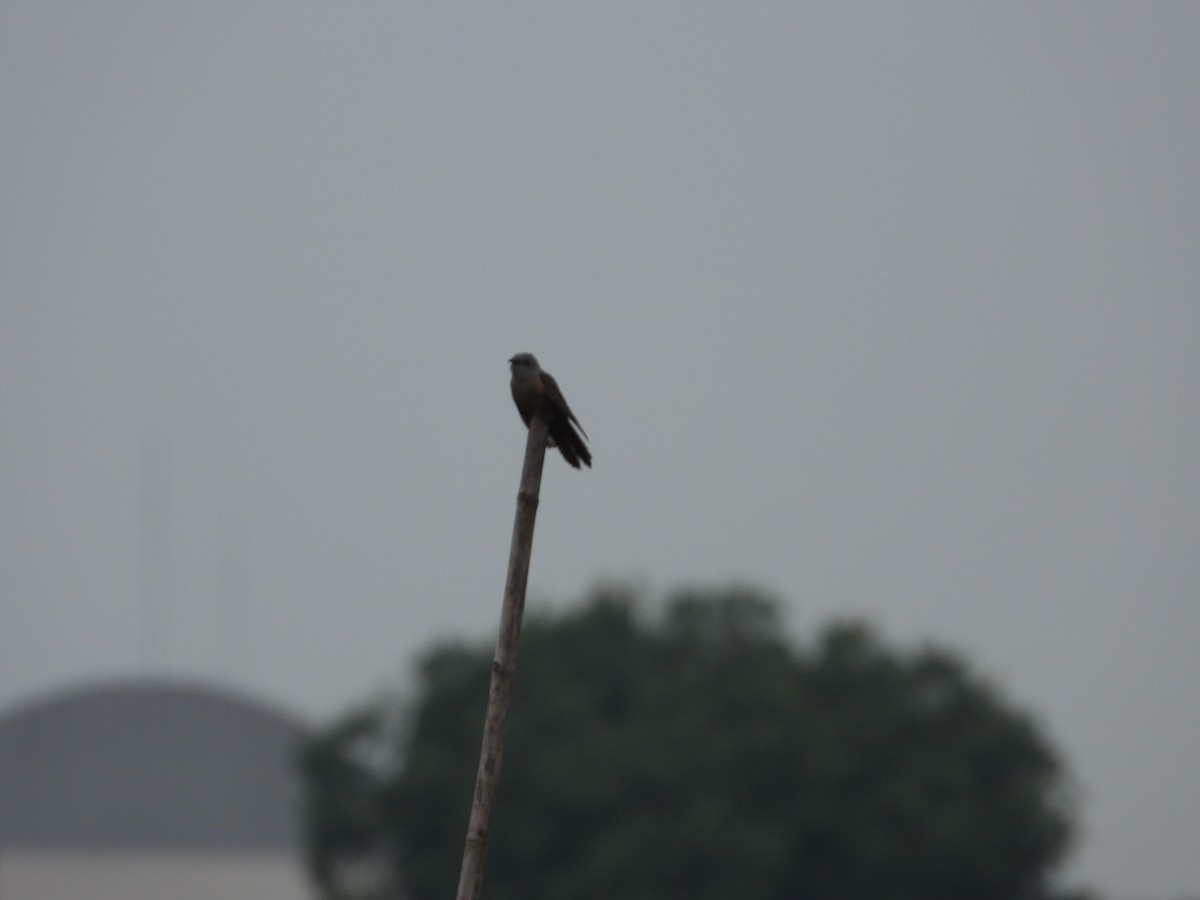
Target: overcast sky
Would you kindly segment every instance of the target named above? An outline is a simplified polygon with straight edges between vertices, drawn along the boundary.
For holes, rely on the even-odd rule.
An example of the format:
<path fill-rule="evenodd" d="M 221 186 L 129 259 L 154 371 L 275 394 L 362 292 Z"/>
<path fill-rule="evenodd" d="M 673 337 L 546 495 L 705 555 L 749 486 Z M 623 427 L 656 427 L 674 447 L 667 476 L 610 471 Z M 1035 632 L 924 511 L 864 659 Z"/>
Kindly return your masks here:
<path fill-rule="evenodd" d="M 455 4 L 123 3 L 0 6 L 0 714 L 58 688 L 145 672 L 214 680 L 320 721 L 404 676 L 434 638 L 494 636 L 525 434 L 508 394 L 506 358 L 528 349 L 555 375 L 592 439 L 595 469 L 579 473 L 548 457 L 531 576 L 532 607 L 576 601 L 601 579 L 634 579 L 655 591 L 741 580 L 778 592 L 797 636 L 836 616 L 864 615 L 905 646 L 930 638 L 958 649 L 1044 724 L 1080 781 L 1086 833 L 1069 875 L 1118 895 L 1200 892 L 1200 609 L 1200 6 L 1193 4 L 508 4 L 506 13 Z"/>

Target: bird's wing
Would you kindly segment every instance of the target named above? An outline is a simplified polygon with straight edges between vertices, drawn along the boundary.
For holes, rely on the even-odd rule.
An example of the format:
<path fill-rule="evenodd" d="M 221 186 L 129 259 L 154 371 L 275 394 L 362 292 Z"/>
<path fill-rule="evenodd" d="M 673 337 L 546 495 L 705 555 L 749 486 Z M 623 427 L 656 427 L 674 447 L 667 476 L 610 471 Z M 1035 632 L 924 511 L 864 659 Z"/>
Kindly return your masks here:
<path fill-rule="evenodd" d="M 540 375 L 546 390 L 546 394 L 551 403 L 565 414 L 567 418 L 577 426 L 584 437 L 588 437 L 586 432 L 573 413 L 562 394 L 554 378 L 543 370 Z"/>

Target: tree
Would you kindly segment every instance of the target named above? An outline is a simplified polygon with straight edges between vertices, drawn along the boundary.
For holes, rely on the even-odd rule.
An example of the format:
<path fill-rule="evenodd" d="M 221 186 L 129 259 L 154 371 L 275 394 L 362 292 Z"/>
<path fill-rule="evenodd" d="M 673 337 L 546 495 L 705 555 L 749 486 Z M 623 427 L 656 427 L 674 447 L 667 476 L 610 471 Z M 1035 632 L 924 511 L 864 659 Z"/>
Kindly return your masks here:
<path fill-rule="evenodd" d="M 1072 822 L 1063 766 L 1029 717 L 1009 705 L 955 655 L 935 648 L 891 651 L 863 623 L 834 623 L 807 646 L 786 640 L 773 602 L 752 590 L 683 591 L 651 619 L 630 592 L 602 591 L 576 612 L 530 618 L 524 634 L 487 874 L 489 898 L 823 898 L 834 900 L 1032 900 L 1054 896 L 1046 881 L 1068 846 Z M 436 647 L 421 663 L 419 693 L 401 730 L 369 726 L 392 715 L 393 704 L 381 703 L 334 727 L 310 744 L 308 775 L 312 866 L 333 896 L 337 861 L 371 850 L 397 870 L 406 894 L 417 900 L 450 897 L 455 886 L 486 694 L 490 651 L 484 644 Z"/>

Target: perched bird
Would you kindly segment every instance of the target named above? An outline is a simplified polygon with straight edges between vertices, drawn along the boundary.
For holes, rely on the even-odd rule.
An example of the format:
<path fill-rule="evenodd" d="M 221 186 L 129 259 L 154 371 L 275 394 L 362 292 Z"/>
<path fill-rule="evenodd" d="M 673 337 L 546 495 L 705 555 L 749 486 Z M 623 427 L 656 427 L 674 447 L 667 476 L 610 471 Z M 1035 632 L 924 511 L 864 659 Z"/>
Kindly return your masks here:
<path fill-rule="evenodd" d="M 547 446 L 559 448 L 565 460 L 573 467 L 580 468 L 581 462 L 591 468 L 592 456 L 583 439 L 587 435 L 568 405 L 553 377 L 541 369 L 536 358 L 530 353 L 520 353 L 509 359 L 512 374 L 510 387 L 517 408 L 527 428 L 535 416 L 544 423 L 548 432 Z"/>

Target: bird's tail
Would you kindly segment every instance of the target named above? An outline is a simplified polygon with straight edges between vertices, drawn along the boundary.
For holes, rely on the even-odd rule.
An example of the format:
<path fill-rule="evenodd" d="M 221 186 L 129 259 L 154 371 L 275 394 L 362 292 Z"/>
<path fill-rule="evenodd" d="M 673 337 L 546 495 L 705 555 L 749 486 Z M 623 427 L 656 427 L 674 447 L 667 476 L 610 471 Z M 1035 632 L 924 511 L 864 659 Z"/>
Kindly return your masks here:
<path fill-rule="evenodd" d="M 592 455 L 583 440 L 568 423 L 563 422 L 561 427 L 556 429 L 552 436 L 564 458 L 571 466 L 577 469 L 581 467 L 581 462 L 590 468 L 592 464 Z"/>

